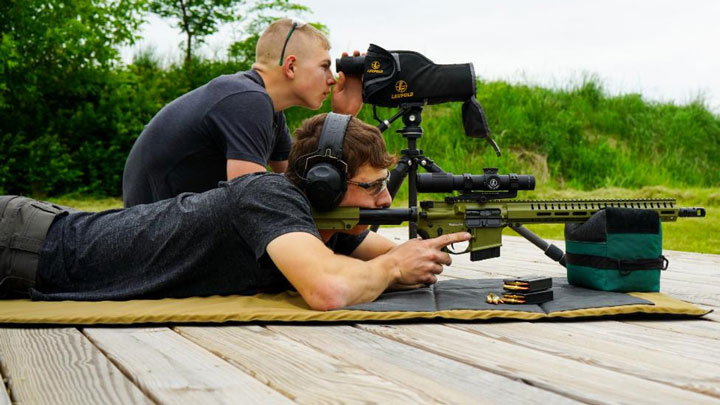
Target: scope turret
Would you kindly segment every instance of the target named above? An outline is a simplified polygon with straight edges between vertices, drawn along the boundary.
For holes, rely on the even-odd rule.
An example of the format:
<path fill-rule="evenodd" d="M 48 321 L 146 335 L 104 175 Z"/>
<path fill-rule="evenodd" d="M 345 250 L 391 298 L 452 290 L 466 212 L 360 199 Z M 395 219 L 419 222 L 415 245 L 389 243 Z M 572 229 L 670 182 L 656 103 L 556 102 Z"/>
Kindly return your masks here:
<path fill-rule="evenodd" d="M 469 193 L 473 191 L 488 191 L 493 192 L 519 190 L 534 190 L 535 186 L 535 179 L 533 175 L 501 174 L 497 174 L 497 168 L 484 168 L 484 174 L 480 175 L 465 174 L 461 175 L 455 175 L 451 173 L 423 173 L 417 175 L 417 188 L 418 192 L 422 192 L 445 193 L 455 191 L 460 191 L 464 193 Z"/>

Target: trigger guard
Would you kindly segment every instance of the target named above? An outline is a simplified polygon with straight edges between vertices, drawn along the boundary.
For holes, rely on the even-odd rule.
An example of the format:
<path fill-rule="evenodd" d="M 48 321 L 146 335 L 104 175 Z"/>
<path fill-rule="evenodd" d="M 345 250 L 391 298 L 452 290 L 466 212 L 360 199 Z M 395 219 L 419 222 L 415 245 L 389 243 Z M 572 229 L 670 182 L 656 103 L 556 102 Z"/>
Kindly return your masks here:
<path fill-rule="evenodd" d="M 442 251 L 446 252 L 450 254 L 457 255 L 466 253 L 470 252 L 470 246 L 467 247 L 465 251 L 459 252 L 454 251 L 450 249 L 450 248 L 446 246 L 447 247 L 442 248 Z M 454 247 L 454 243 L 449 246 Z"/>

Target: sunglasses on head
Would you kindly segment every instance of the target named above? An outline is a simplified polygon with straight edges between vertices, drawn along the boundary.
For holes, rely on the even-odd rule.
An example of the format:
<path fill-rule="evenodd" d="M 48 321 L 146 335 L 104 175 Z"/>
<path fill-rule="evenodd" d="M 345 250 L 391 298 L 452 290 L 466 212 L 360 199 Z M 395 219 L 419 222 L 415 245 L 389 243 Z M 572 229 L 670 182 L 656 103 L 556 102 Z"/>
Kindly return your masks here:
<path fill-rule="evenodd" d="M 300 29 L 306 25 L 307 23 L 296 20 L 292 20 L 292 24 L 283 46 L 279 62 L 279 66 L 282 66 L 284 61 L 284 56 L 289 40 L 296 29 Z"/>

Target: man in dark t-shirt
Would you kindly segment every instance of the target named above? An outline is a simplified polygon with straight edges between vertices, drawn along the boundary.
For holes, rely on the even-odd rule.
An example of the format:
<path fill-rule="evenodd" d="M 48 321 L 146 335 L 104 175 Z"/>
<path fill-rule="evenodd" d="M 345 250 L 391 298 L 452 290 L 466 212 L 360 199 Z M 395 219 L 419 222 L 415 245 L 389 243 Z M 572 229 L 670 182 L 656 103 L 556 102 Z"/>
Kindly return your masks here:
<path fill-rule="evenodd" d="M 398 245 L 360 226 L 344 232 L 320 231 L 315 226 L 300 174 L 292 168 L 303 167 L 308 155 L 317 150 L 325 114 L 307 120 L 296 133 L 297 140 L 291 151 L 286 175 L 261 172 L 244 175 L 204 193 L 185 193 L 159 202 L 97 213 L 78 212 L 70 213 L 24 197 L 0 196 L 0 296 L 28 296 L 37 300 L 112 300 L 240 294 L 295 288 L 312 309 L 325 310 L 371 301 L 388 288 L 407 289 L 438 281 L 436 277 L 452 259 L 440 249 L 449 244 L 470 239 L 467 233 L 448 234 L 434 239 L 414 240 Z M 382 136 L 377 128 L 352 118 L 348 125 L 343 144 L 343 159 L 347 165 L 348 185 L 340 206 L 371 208 L 387 207 L 392 200 L 386 188 L 388 168 L 395 160 L 387 154 Z M 46 232 L 38 233 L 40 223 L 45 223 Z"/>
<path fill-rule="evenodd" d="M 227 179 L 227 160 L 249 161 L 263 168 L 268 162 L 286 161 L 290 150 L 291 141 L 283 113 L 274 111 L 273 104 L 257 71 L 250 71 L 220 76 L 207 84 L 186 94 L 167 105 L 151 120 L 135 143 L 127 160 L 123 177 L 123 198 L 126 207 L 157 201 L 173 197 L 183 192 L 202 192 L 217 187 L 218 182 Z"/>
<path fill-rule="evenodd" d="M 312 109 L 319 108 L 336 82 L 330 69 L 329 43 L 326 37 L 314 27 L 287 19 L 280 19 L 271 24 L 258 40 L 255 63 L 252 70 L 221 76 L 173 101 L 160 110 L 144 129 L 130 151 L 123 175 L 123 200 L 126 207 L 163 200 L 185 192 L 202 192 L 217 187 L 219 181 L 228 180 L 244 174 L 265 170 L 267 164 L 276 172 L 285 172 L 291 142 L 283 111 L 292 106 L 301 106 Z M 341 72 L 333 97 L 333 111 L 356 115 L 362 105 L 360 79 L 346 78 Z"/>
<path fill-rule="evenodd" d="M 305 232 L 317 238 L 319 233 L 313 222 L 308 204 L 302 192 L 281 174 L 255 173 L 239 177 L 205 193 L 186 193 L 157 203 L 97 213 L 75 213 L 57 219 L 49 231 L 39 264 L 38 284 L 31 292 L 32 299 L 49 300 L 111 300 L 239 294 L 250 294 L 262 291 L 287 289 L 291 286 L 266 254 L 264 247 L 277 236 L 291 232 Z M 326 245 L 337 253 L 349 255 L 366 238 L 366 232 L 359 235 L 335 234 Z"/>

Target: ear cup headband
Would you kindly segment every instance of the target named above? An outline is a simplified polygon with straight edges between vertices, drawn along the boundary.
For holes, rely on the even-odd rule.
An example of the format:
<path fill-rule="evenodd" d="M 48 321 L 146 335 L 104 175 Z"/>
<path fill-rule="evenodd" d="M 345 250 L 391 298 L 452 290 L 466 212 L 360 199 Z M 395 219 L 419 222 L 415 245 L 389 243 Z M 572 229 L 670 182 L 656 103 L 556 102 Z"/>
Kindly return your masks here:
<path fill-rule="evenodd" d="M 328 211 L 337 207 L 343 198 L 347 188 L 346 178 L 347 174 L 347 165 L 343 160 L 343 153 L 342 149 L 345 133 L 352 116 L 342 114 L 328 113 L 325 119 L 318 144 L 318 150 L 306 159 L 302 179 L 304 183 L 304 190 L 312 206 L 319 211 Z"/>

